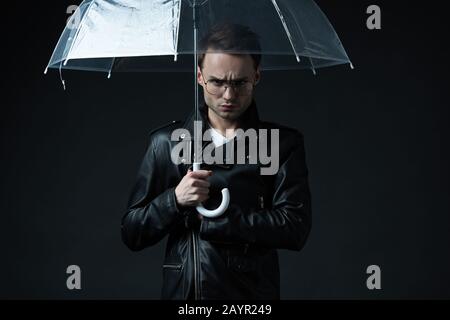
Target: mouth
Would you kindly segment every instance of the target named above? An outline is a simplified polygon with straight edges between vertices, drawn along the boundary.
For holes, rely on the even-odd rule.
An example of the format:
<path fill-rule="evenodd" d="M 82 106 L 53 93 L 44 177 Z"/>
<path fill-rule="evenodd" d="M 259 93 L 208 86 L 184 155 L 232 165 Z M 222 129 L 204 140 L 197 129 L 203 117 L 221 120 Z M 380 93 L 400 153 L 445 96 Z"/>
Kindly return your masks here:
<path fill-rule="evenodd" d="M 220 106 L 221 109 L 227 111 L 229 111 L 237 108 L 237 106 L 232 104 L 224 104 Z"/>

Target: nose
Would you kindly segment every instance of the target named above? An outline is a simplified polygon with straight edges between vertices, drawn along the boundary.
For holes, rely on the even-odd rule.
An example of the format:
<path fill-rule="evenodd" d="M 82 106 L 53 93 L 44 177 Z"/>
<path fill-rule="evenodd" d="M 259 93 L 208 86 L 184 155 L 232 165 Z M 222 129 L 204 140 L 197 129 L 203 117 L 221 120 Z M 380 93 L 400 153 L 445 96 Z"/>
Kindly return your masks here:
<path fill-rule="evenodd" d="M 227 100 L 229 100 L 236 96 L 235 92 L 235 89 L 231 86 L 227 86 L 229 85 L 225 86 L 225 90 L 223 94 L 223 98 Z"/>

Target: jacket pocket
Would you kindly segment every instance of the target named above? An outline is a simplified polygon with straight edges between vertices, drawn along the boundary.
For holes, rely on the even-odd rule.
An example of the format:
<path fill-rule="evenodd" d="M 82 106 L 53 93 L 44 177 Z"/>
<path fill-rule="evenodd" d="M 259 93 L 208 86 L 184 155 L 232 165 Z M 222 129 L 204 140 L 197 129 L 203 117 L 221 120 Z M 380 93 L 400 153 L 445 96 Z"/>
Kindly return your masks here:
<path fill-rule="evenodd" d="M 185 289 L 184 286 L 183 271 L 182 273 L 183 268 L 183 264 L 179 264 L 165 263 L 163 266 L 163 284 L 161 294 L 161 298 L 165 300 L 168 299 L 172 300 L 173 299 L 184 299 L 184 293 Z"/>
<path fill-rule="evenodd" d="M 242 255 L 235 255 L 231 254 L 228 258 L 228 266 L 238 272 L 243 273 L 252 273 L 256 271 L 257 269 L 257 262 L 255 258 Z"/>
<path fill-rule="evenodd" d="M 178 271 L 180 271 L 181 270 L 183 265 L 181 264 L 163 264 L 163 269 Z"/>

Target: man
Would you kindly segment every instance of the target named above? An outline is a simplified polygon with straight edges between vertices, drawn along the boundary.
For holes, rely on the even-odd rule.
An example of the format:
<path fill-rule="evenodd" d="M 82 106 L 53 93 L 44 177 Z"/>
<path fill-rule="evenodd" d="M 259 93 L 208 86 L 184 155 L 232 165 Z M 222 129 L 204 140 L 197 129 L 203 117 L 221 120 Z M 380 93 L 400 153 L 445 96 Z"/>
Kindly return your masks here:
<path fill-rule="evenodd" d="M 182 163 L 174 164 L 171 160 L 171 150 L 177 142 L 170 139 L 174 129 L 187 128 L 193 137 L 193 114 L 183 122 L 178 121 L 153 131 L 150 135 L 150 142 L 138 174 L 138 178 L 130 199 L 128 209 L 122 221 L 122 234 L 124 243 L 132 250 L 140 250 L 153 245 L 169 234 L 163 268 L 162 299 L 280 299 L 278 249 L 300 250 L 304 245 L 311 228 L 311 204 L 302 134 L 294 129 L 259 120 L 255 101 L 253 97 L 255 86 L 260 79 L 260 65 L 259 43 L 257 35 L 244 26 L 227 24 L 216 27 L 201 41 L 201 47 L 207 52 L 199 56 L 198 83 L 203 87 L 204 101 L 201 109 L 202 129 L 213 128 L 212 138 L 218 151 L 238 138 L 233 130 L 253 128 L 257 129 L 279 130 L 279 169 L 275 175 L 260 175 L 260 164 L 211 164 L 194 173 L 189 163 L 193 155 L 187 155 Z M 202 202 L 207 207 L 208 202 L 214 206 L 221 201 L 220 191 L 224 186 L 230 189 L 230 205 L 222 216 L 215 218 L 206 218 L 197 213 L 195 206 Z M 226 54 L 232 52 L 250 52 L 253 54 Z"/>

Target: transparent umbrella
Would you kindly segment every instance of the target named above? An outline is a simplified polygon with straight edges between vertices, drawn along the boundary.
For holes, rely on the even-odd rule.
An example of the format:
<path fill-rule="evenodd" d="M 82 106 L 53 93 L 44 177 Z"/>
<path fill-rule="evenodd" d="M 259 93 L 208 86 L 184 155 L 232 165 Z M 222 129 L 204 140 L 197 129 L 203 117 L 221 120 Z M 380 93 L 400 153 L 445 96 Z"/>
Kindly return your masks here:
<path fill-rule="evenodd" d="M 339 38 L 329 21 L 313 0 L 137 0 L 84 0 L 69 21 L 61 36 L 45 71 L 51 68 L 59 69 L 62 82 L 62 70 L 67 69 L 105 72 L 110 77 L 113 72 L 132 71 L 189 71 L 194 73 L 195 120 L 200 121 L 198 94 L 198 86 L 196 77 L 197 65 L 197 55 L 207 52 L 214 52 L 214 48 L 203 48 L 198 46 L 198 42 L 215 24 L 238 24 L 247 26 L 259 36 L 260 46 L 253 49 L 220 50 L 220 52 L 235 54 L 261 54 L 261 70 L 310 69 L 315 75 L 318 68 L 342 64 L 348 64 L 353 67 Z M 222 191 L 222 204 L 216 210 L 208 210 L 200 204 L 196 209 L 202 214 L 209 217 L 220 216 L 226 209 L 230 200 L 228 191 L 225 187 Z M 200 169 L 200 152 L 194 152 L 194 171 Z M 195 150 L 201 150 L 201 141 L 194 141 Z"/>

